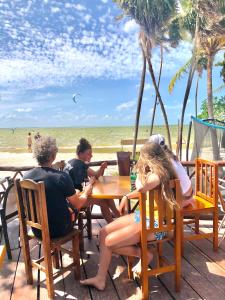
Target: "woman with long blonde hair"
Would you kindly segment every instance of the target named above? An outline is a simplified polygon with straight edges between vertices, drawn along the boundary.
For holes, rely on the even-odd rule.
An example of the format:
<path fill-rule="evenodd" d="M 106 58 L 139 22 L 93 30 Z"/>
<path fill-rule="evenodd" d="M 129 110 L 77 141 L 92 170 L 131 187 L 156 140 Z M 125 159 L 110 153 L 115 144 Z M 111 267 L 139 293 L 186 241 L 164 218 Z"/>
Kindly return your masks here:
<path fill-rule="evenodd" d="M 105 287 L 107 273 L 111 259 L 112 253 L 128 256 L 132 256 L 140 258 L 140 249 L 137 245 L 140 241 L 140 233 L 141 229 L 140 222 L 140 213 L 138 210 L 131 214 L 122 216 L 104 227 L 100 232 L 100 259 L 99 268 L 96 276 L 82 281 L 81 284 L 86 285 L 90 285 L 102 291 Z M 170 179 L 176 178 L 176 175 L 170 161 L 161 147 L 157 144 L 148 142 L 141 148 L 140 157 L 136 165 L 136 170 L 138 174 L 136 182 L 136 190 L 133 191 L 124 196 L 120 204 L 119 210 L 122 215 L 127 204 L 128 199 L 136 198 L 138 196 L 138 192 L 146 192 L 160 185 L 162 189 L 162 195 L 165 200 L 174 196 L 170 189 L 169 184 Z M 148 240 L 161 239 L 163 236 L 159 234 L 152 234 L 148 236 Z M 136 272 L 140 272 L 140 259 L 138 263 L 133 269 Z M 149 249 L 148 256 L 148 264 L 152 260 L 153 256 Z"/>

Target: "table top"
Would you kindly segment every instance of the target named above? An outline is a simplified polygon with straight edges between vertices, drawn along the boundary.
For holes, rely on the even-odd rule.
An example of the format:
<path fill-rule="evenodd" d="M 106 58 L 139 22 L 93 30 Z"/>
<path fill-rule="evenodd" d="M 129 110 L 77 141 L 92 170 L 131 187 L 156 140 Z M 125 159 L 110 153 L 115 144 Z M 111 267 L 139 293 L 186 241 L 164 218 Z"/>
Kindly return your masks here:
<path fill-rule="evenodd" d="M 128 176 L 101 176 L 94 184 L 92 193 L 91 198 L 98 199 L 111 199 L 115 198 L 118 199 L 122 198 L 123 195 L 125 195 L 130 192 L 130 177 Z"/>

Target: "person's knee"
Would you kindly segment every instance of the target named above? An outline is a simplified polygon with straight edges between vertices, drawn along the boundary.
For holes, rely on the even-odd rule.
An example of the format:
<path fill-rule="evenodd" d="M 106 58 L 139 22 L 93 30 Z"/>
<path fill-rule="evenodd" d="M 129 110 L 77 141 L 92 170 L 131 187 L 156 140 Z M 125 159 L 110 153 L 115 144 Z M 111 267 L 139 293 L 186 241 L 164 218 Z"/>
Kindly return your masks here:
<path fill-rule="evenodd" d="M 100 240 L 101 240 L 105 239 L 106 235 L 107 235 L 107 233 L 105 229 L 106 228 L 102 228 L 99 232 L 99 236 Z"/>
<path fill-rule="evenodd" d="M 106 247 L 111 248 L 113 248 L 115 246 L 115 242 L 111 235 L 107 235 L 105 239 L 105 243 Z"/>

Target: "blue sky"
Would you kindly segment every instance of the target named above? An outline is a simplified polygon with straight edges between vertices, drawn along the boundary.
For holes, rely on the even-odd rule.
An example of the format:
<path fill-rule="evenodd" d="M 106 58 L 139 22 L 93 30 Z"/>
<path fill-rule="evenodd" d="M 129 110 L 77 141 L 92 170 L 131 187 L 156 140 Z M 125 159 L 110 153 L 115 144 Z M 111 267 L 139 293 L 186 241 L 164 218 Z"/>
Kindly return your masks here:
<path fill-rule="evenodd" d="M 20 127 L 89 126 L 113 126 L 134 125 L 136 105 L 142 65 L 141 53 L 138 44 L 138 36 L 139 26 L 127 17 L 120 21 L 116 21 L 115 17 L 122 14 L 117 5 L 110 0 L 65 0 L 61 1 L 49 0 L 0 0 L 0 18 L 1 22 L 0 37 L 0 127 Z M 180 115 L 186 80 L 185 76 L 178 84 L 171 96 L 168 92 L 168 84 L 172 75 L 189 59 L 192 45 L 188 43 L 183 43 L 176 49 L 168 49 L 164 59 L 163 77 L 161 83 L 161 91 L 170 123 L 176 124 Z M 147 74 L 141 117 L 141 124 L 150 124 L 150 117 L 154 99 L 154 91 L 149 75 Z M 194 114 L 194 91 L 191 92 L 186 113 L 186 122 L 190 121 L 190 115 Z M 219 75 L 219 68 L 214 68 L 213 78 L 214 87 L 222 86 L 222 80 Z M 200 86 L 199 99 L 204 99 L 206 95 L 206 77 L 204 73 Z M 154 49 L 152 58 L 155 71 L 159 69 L 160 58 L 158 49 Z M 156 124 L 163 124 L 162 114 L 158 108 Z M 76 95 L 76 104 L 72 99 Z M 222 57 L 221 53 L 217 60 Z"/>

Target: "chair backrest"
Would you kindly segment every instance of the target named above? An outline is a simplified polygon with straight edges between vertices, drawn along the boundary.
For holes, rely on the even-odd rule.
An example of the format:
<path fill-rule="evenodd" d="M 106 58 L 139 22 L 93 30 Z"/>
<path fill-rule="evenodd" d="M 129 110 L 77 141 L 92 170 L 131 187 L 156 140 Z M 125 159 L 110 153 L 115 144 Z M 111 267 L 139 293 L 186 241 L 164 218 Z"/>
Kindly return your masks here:
<path fill-rule="evenodd" d="M 195 190 L 195 195 L 198 196 L 211 203 L 216 207 L 218 206 L 218 166 L 216 162 L 211 161 L 198 158 L 199 159 L 196 159 L 195 169 L 196 179 L 195 186 L 196 192 Z"/>
<path fill-rule="evenodd" d="M 2 206 L 3 207 L 6 220 L 11 220 L 16 217 L 17 217 L 18 213 L 16 198 L 16 195 L 15 186 L 12 182 L 7 188 L 5 192 L 4 193 L 3 199 Z"/>
<path fill-rule="evenodd" d="M 41 230 L 42 234 L 42 238 L 50 242 L 49 233 L 49 229 L 47 211 L 46 199 L 44 182 L 39 182 L 37 183 L 31 180 L 15 180 L 15 184 L 17 193 L 17 200 L 19 216 L 23 226 L 29 225 L 34 228 Z"/>
<path fill-rule="evenodd" d="M 131 154 L 131 152 L 127 152 L 121 151 L 122 152 L 117 152 L 117 158 L 119 174 L 121 176 L 129 176 L 130 174 L 131 162 L 130 158 Z"/>
<path fill-rule="evenodd" d="M 174 199 L 165 200 L 162 196 L 161 185 L 152 190 L 145 193 L 140 193 L 139 196 L 140 209 L 141 217 L 142 235 L 147 236 L 149 233 L 166 232 L 174 230 L 175 222 L 173 221 L 175 216 L 176 212 L 180 210 L 179 201 L 181 198 L 181 193 L 180 182 L 178 179 L 170 180 L 170 187 L 174 195 Z M 145 219 L 149 219 L 149 227 L 146 223 Z M 157 219 L 158 225 L 154 224 Z"/>

